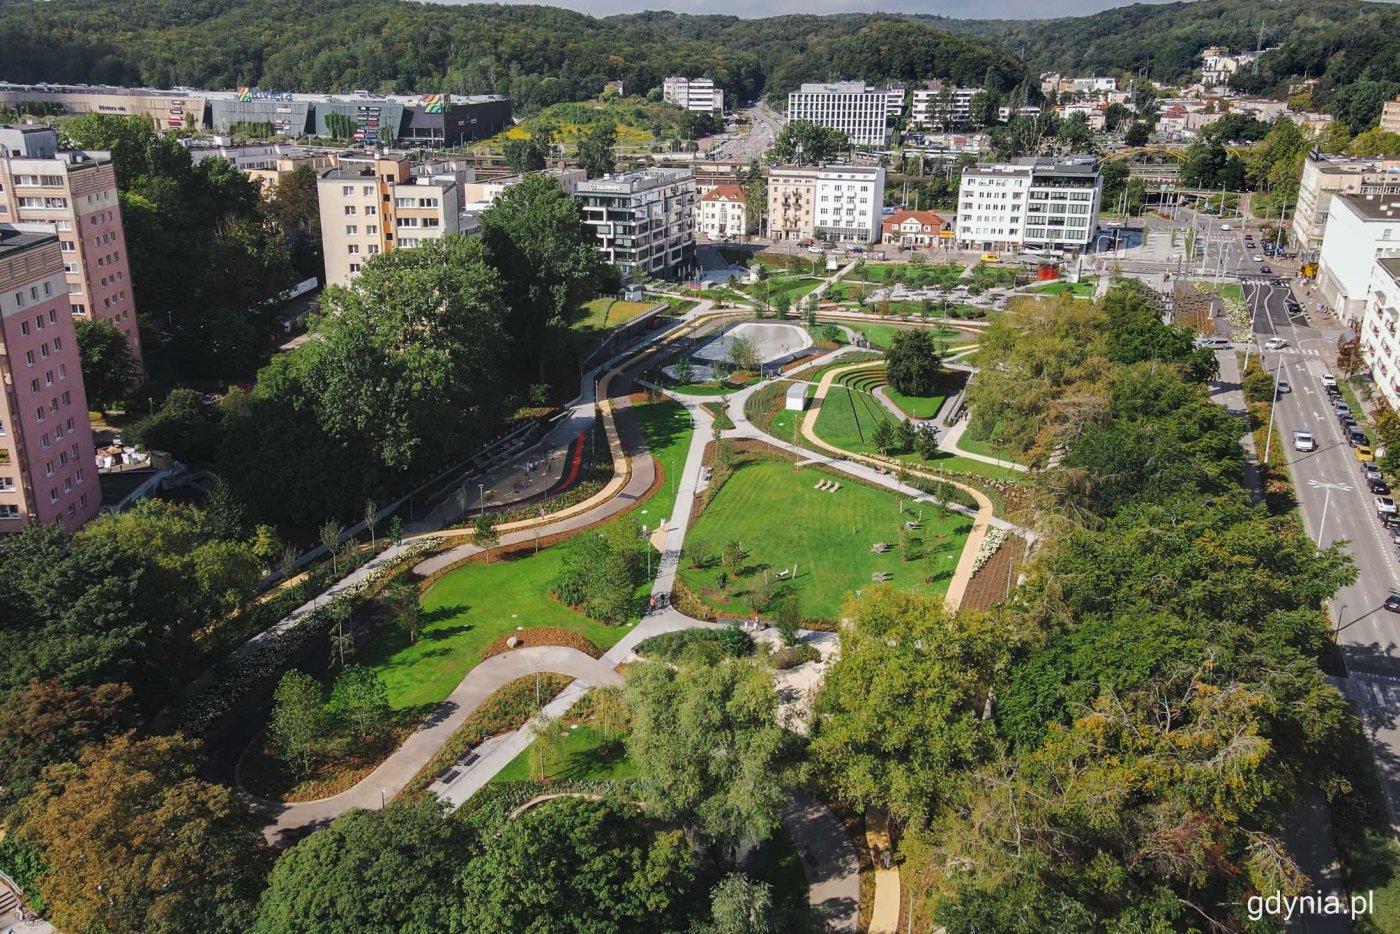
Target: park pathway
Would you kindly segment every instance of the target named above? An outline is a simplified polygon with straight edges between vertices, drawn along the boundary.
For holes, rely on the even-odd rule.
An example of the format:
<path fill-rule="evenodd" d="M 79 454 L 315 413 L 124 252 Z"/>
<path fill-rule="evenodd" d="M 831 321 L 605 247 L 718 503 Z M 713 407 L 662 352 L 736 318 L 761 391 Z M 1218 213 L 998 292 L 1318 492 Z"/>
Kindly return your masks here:
<path fill-rule="evenodd" d="M 398 794 L 433 757 L 468 717 L 477 710 L 494 692 L 519 677 L 541 672 L 551 672 L 575 677 L 574 685 L 621 684 L 621 678 L 613 667 L 571 647 L 539 646 L 516 649 L 484 660 L 472 668 L 451 693 L 408 739 L 372 772 L 353 787 L 335 796 L 305 803 L 281 804 L 254 798 L 256 807 L 272 819 L 263 832 L 270 844 L 283 846 L 322 826 L 351 808 L 375 809 Z"/>
<path fill-rule="evenodd" d="M 800 856 L 810 887 L 810 901 L 825 923 L 824 931 L 854 934 L 858 928 L 860 889 L 859 860 L 854 845 L 842 824 L 826 806 L 804 794 L 798 792 L 780 817 Z"/>
<path fill-rule="evenodd" d="M 973 452 L 959 446 L 958 442 L 966 430 L 969 423 L 967 419 L 961 419 L 953 425 L 947 427 L 943 436 L 940 440 L 940 447 L 960 456 L 970 459 L 1004 468 L 1027 473 L 1029 469 L 1026 465 Z"/>
<path fill-rule="evenodd" d="M 874 892 L 871 916 L 867 934 L 897 934 L 900 913 L 901 887 L 898 868 L 892 863 L 889 869 L 883 867 L 881 857 L 882 851 L 892 851 L 892 846 L 888 828 L 888 814 L 881 809 L 869 808 L 866 812 L 866 840 L 874 865 Z"/>

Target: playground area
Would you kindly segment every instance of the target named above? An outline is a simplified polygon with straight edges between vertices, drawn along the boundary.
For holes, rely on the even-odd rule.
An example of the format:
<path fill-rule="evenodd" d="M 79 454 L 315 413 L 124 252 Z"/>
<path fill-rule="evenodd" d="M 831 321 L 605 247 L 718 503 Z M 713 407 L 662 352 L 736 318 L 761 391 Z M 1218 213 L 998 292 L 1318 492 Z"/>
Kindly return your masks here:
<path fill-rule="evenodd" d="M 790 594 L 796 594 L 803 617 L 837 619 L 844 601 L 858 589 L 882 582 L 934 594 L 945 592 L 970 528 L 970 519 L 926 503 L 913 503 L 899 496 L 817 470 L 798 470 L 788 463 L 761 461 L 740 466 L 707 506 L 688 535 L 688 541 L 705 543 L 716 555 L 699 569 L 682 562 L 681 578 L 700 599 L 723 615 L 746 616 L 762 607 L 765 613 Z M 744 552 L 737 573 L 728 573 L 719 557 L 729 542 L 738 542 Z"/>

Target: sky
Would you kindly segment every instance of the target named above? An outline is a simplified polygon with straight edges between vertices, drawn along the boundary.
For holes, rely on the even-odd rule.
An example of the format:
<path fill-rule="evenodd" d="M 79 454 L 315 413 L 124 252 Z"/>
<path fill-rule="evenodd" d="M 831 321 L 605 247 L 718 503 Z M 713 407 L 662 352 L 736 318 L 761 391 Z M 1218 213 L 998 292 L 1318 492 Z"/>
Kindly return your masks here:
<path fill-rule="evenodd" d="M 998 0 L 994 4 L 983 0 L 766 0 L 758 4 L 751 0 L 500 0 L 500 2 L 542 2 L 546 5 L 563 7 L 598 16 L 656 10 L 696 14 L 724 14 L 751 17 L 804 13 L 827 14 L 847 12 L 888 12 L 936 14 L 956 18 L 1048 18 L 1089 14 L 1112 7 L 1126 5 L 1133 0 Z M 1168 2 L 1168 0 L 1137 0 L 1137 2 Z"/>

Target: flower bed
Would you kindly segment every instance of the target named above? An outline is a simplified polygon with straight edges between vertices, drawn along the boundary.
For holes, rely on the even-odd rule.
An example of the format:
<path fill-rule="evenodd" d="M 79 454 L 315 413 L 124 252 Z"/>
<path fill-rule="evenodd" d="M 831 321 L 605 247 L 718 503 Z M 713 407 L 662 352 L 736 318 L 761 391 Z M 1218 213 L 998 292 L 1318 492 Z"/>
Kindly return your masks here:
<path fill-rule="evenodd" d="M 975 575 L 979 571 L 991 560 L 1009 537 L 1009 532 L 1004 528 L 993 526 L 987 529 L 986 535 L 980 543 L 975 556 L 971 573 Z"/>

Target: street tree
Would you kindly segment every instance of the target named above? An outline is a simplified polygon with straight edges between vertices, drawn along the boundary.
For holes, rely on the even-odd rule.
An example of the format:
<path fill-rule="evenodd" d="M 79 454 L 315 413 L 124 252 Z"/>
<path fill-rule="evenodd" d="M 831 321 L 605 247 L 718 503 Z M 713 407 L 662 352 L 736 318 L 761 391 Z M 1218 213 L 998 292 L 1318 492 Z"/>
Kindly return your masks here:
<path fill-rule="evenodd" d="M 592 125 L 580 135 L 577 145 L 577 160 L 590 179 L 613 173 L 616 164 L 614 151 L 617 141 L 617 131 L 615 125 L 609 122 Z"/>
<path fill-rule="evenodd" d="M 771 164 L 782 164 L 795 163 L 817 165 L 827 162 L 846 151 L 851 144 L 847 135 L 839 130 L 822 126 L 809 120 L 793 120 L 785 124 L 768 151 L 766 158 Z"/>
<path fill-rule="evenodd" d="M 318 529 L 319 541 L 329 554 L 333 565 L 333 573 L 338 574 L 338 561 L 340 540 L 345 528 L 333 520 L 329 520 Z"/>
<path fill-rule="evenodd" d="M 125 336 L 111 321 L 94 317 L 74 318 L 74 328 L 84 385 L 89 405 L 104 414 L 115 404 L 124 401 L 135 385 L 138 367 Z"/>
<path fill-rule="evenodd" d="M 327 710 L 324 690 L 314 678 L 298 670 L 291 670 L 283 675 L 274 693 L 272 714 L 269 724 L 269 733 L 281 756 L 294 765 L 303 775 L 308 774 L 330 738 L 331 724 Z"/>
<path fill-rule="evenodd" d="M 484 551 L 488 564 L 491 560 L 491 551 L 499 545 L 501 537 L 494 514 L 482 512 L 478 515 L 474 522 L 472 532 L 472 543 Z"/>

